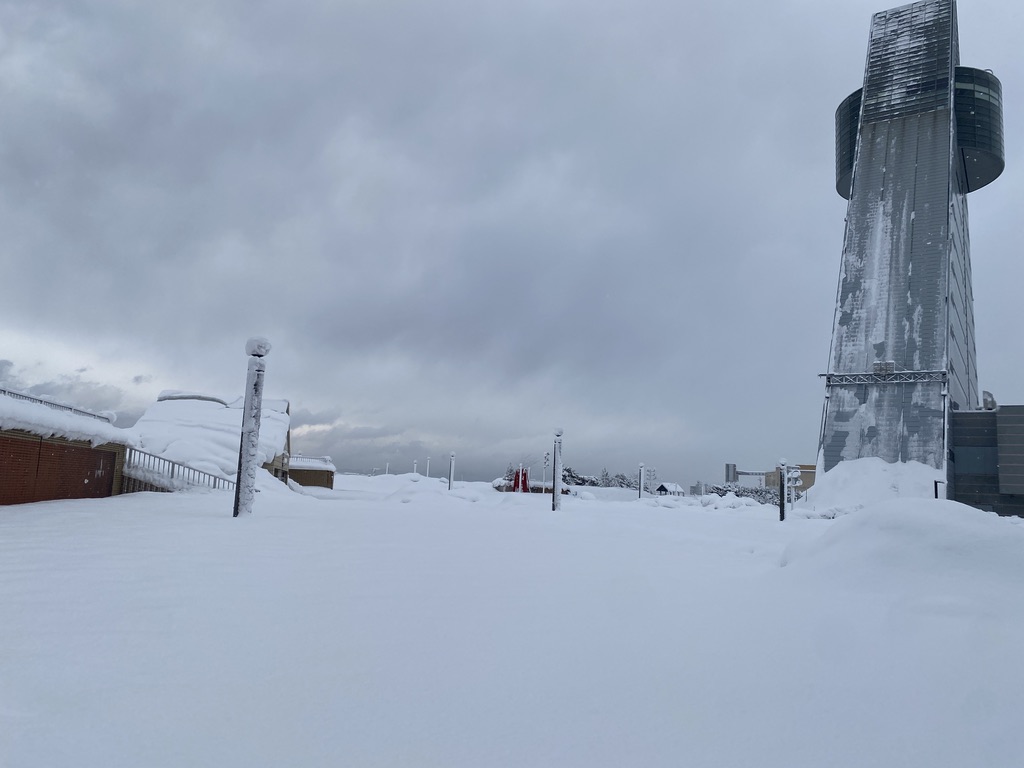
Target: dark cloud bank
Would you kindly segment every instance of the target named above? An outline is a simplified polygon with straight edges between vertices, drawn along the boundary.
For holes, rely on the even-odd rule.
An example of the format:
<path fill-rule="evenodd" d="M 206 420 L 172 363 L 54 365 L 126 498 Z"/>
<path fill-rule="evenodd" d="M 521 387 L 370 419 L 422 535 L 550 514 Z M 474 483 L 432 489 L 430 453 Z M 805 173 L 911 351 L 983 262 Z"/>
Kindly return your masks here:
<path fill-rule="evenodd" d="M 669 481 L 717 480 L 726 461 L 763 469 L 782 455 L 803 462 L 814 458 L 845 210 L 833 187 L 833 112 L 860 81 L 872 2 L 829 7 L 803 2 L 690 5 L 646 0 L 639 3 L 121 3 L 0 4 L 0 85 L 6 112 L 0 131 L 0 227 L 7 284 L 0 314 L 5 327 L 40 340 L 38 354 L 64 374 L 39 381 L 19 377 L 20 358 L 4 372 L 16 382 L 93 407 L 121 409 L 129 423 L 158 388 L 240 392 L 244 378 L 244 340 L 259 333 L 272 339 L 267 393 L 292 401 L 298 451 L 330 454 L 344 470 L 401 469 L 456 451 L 465 478 L 491 478 L 512 461 L 543 455 L 557 426 L 565 429 L 566 462 L 583 472 L 628 471 L 644 460 Z M 1007 89 L 1007 177 L 971 199 L 981 384 L 1005 401 L 1024 398 L 1011 361 L 1019 357 L 1006 275 L 1015 275 L 1011 205 L 1017 181 L 1021 67 L 1015 56 L 1021 14 L 1012 4 L 960 4 L 964 63 L 994 68 Z M 87 372 L 65 373 L 45 345 L 52 338 L 95 355 Z M 114 359 L 133 371 L 119 378 L 103 366 Z M 1007 19 L 1001 29 L 982 29 L 985 14 Z"/>

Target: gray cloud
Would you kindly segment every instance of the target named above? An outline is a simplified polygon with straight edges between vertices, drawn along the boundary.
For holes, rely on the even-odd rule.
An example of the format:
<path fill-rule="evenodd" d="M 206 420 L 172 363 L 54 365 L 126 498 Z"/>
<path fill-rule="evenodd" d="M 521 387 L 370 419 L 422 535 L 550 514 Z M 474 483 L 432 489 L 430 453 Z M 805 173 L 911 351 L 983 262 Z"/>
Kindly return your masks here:
<path fill-rule="evenodd" d="M 83 378 L 82 374 L 86 369 L 77 370 L 74 374 L 61 376 L 50 380 L 31 382 L 31 372 L 21 371 L 13 361 L 0 359 L 0 386 L 56 402 L 69 403 L 94 412 L 116 411 L 125 404 L 124 392 L 116 386 Z"/>
<path fill-rule="evenodd" d="M 813 461 L 841 245 L 845 204 L 833 191 L 833 113 L 840 100 L 859 85 L 870 15 L 882 6 L 862 0 L 826 9 L 806 1 L 689 5 L 652 0 L 626 5 L 575 2 L 477 3 L 216 3 L 132 4 L 94 1 L 0 5 L 0 86 L 6 109 L 0 132 L 0 218 L 10 289 L 0 305 L 3 326 L 90 352 L 89 377 L 100 381 L 114 358 L 148 374 L 110 377 L 117 389 L 154 382 L 164 388 L 240 392 L 244 381 L 243 340 L 257 334 L 271 338 L 267 394 L 290 399 L 303 453 L 328 453 L 356 470 L 456 451 L 466 472 L 486 478 L 523 454 L 542 455 L 556 426 L 565 427 L 567 460 L 580 471 L 627 471 L 641 459 L 679 483 L 718 477 L 726 460 L 761 468 L 780 457 Z M 1014 166 L 1020 110 L 1013 98 L 1020 71 L 1011 23 L 990 29 L 980 22 L 988 16 L 1020 22 L 1017 7 L 991 0 L 959 9 L 964 63 L 995 68 L 1007 88 L 1008 172 L 996 185 L 972 198 L 980 370 L 1002 401 L 1024 398 L 1012 369 L 1011 316 Z"/>

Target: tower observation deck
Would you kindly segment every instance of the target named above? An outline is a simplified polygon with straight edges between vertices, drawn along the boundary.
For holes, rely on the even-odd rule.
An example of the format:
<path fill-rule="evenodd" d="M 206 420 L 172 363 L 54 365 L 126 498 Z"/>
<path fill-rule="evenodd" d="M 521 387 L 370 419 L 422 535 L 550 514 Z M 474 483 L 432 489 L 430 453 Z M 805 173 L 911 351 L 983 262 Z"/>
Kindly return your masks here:
<path fill-rule="evenodd" d="M 1004 168 L 1001 84 L 992 72 L 960 66 L 955 0 L 922 0 L 873 15 L 863 85 L 841 103 L 836 113 L 836 190 L 849 201 L 823 413 L 818 465 L 827 471 L 843 460 L 872 456 L 891 462 L 918 461 L 940 469 L 944 467 L 950 411 L 978 407 L 978 393 L 966 195 L 994 181 Z"/>

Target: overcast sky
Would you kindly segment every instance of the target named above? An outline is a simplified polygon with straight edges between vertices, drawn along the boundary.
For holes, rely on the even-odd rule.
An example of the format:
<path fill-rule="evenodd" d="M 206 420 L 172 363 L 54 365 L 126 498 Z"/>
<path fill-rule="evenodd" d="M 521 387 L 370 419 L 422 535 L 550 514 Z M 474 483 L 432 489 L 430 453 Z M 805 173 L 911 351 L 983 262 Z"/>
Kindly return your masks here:
<path fill-rule="evenodd" d="M 339 469 L 410 471 L 414 458 L 440 474 L 451 450 L 465 479 L 491 479 L 510 462 L 540 459 L 561 426 L 566 463 L 582 473 L 630 472 L 646 461 L 664 482 L 721 481 L 726 461 L 751 470 L 815 458 L 847 204 L 834 192 L 834 111 L 861 83 L 871 14 L 887 3 L 546 0 L 295 0 L 259 1 L 0 0 L 0 383 L 119 413 L 127 425 L 165 388 L 240 395 L 245 379 L 247 337 L 269 337 L 266 392 L 291 401 L 294 451 L 332 455 Z M 1016 0 L 960 1 L 961 63 L 994 70 L 1004 86 L 1007 172 L 969 199 L 980 385 L 1005 403 L 1024 403 L 1021 222 L 1024 133 L 1024 16 Z"/>

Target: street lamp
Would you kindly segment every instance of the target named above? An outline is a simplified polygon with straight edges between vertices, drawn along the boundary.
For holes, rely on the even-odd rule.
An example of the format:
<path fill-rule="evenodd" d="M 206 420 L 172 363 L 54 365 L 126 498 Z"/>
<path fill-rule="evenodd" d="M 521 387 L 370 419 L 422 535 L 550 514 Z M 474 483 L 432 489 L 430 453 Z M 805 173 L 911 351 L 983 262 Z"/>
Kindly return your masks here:
<path fill-rule="evenodd" d="M 563 429 L 556 429 L 553 450 L 553 471 L 552 494 L 552 511 L 559 511 L 561 504 L 562 459 L 562 441 Z"/>

